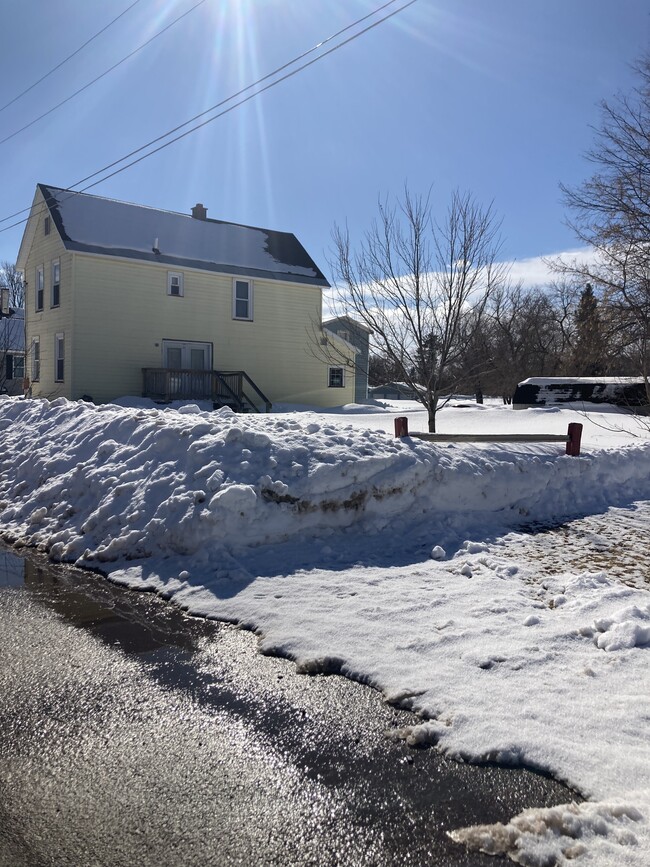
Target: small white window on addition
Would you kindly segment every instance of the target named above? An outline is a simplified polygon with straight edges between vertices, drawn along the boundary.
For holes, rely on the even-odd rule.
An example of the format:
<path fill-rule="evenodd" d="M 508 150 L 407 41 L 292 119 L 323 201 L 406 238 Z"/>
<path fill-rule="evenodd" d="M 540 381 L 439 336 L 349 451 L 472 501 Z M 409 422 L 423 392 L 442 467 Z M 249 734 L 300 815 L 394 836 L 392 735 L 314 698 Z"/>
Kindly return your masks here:
<path fill-rule="evenodd" d="M 345 386 L 344 377 L 344 367 L 329 367 L 329 377 L 328 386 L 332 388 L 341 388 Z"/>
<path fill-rule="evenodd" d="M 252 284 L 251 280 L 233 279 L 233 318 L 243 320 L 253 320 L 252 288 Z"/>
<path fill-rule="evenodd" d="M 172 296 L 181 297 L 184 295 L 184 285 L 183 274 L 178 272 L 168 272 L 168 294 Z"/>
<path fill-rule="evenodd" d="M 350 332 L 347 330 L 342 330 L 338 333 L 340 337 L 348 342 L 350 342 Z"/>
<path fill-rule="evenodd" d="M 65 342 L 63 333 L 59 333 L 55 335 L 55 381 L 60 382 L 64 382 L 64 350 Z"/>

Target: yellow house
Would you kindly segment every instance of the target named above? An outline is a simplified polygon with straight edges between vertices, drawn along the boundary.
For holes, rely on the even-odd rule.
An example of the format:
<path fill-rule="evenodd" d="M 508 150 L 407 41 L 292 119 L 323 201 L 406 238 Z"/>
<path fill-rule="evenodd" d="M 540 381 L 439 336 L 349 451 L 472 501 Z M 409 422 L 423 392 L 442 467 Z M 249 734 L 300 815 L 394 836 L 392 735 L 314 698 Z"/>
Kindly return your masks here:
<path fill-rule="evenodd" d="M 263 410 L 276 402 L 332 406 L 354 402 L 354 350 L 343 343 L 336 356 L 347 353 L 350 359 L 328 364 L 320 345 L 338 338 L 322 330 L 322 289 L 330 284 L 293 234 L 208 219 L 204 205 L 195 205 L 190 216 L 38 184 L 16 264 L 25 276 L 27 370 L 32 396 L 82 398 L 104 403 L 125 395 L 144 395 L 163 402 L 175 399 L 211 399 L 215 405 L 230 404 L 236 408 Z"/>

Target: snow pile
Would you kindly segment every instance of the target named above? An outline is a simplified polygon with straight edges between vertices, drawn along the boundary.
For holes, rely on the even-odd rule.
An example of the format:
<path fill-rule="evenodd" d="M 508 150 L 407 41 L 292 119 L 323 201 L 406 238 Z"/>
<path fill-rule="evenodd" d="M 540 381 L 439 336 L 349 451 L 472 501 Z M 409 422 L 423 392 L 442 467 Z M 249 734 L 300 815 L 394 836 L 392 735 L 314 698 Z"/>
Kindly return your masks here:
<path fill-rule="evenodd" d="M 645 865 L 650 862 L 650 685 L 648 673 L 650 610 L 648 593 L 601 571 L 572 570 L 568 551 L 557 559 L 554 574 L 544 573 L 537 561 L 546 537 L 513 532 L 519 525 L 596 512 L 650 497 L 650 441 L 610 433 L 580 458 L 565 457 L 557 445 L 461 446 L 395 439 L 380 428 L 381 415 L 352 412 L 242 416 L 187 407 L 181 411 L 7 399 L 0 400 L 0 513 L 4 537 L 48 551 L 52 558 L 98 567 L 129 587 L 155 590 L 195 613 L 243 624 L 258 631 L 261 650 L 294 659 L 302 672 L 335 671 L 372 685 L 422 716 L 422 723 L 395 734 L 413 743 L 434 743 L 454 758 L 528 765 L 553 774 L 592 799 L 588 804 L 527 812 L 504 826 L 458 831 L 455 838 L 475 847 L 507 853 L 521 864 L 551 864 L 580 856 L 589 864 Z M 508 425 L 566 428 L 566 410 L 507 412 L 486 408 L 450 410 L 467 424 L 479 416 L 482 429 Z M 650 533 L 650 510 L 638 506 L 638 526 Z M 601 531 L 598 550 L 607 548 Z"/>
<path fill-rule="evenodd" d="M 491 855 L 506 855 L 513 861 L 526 867 L 547 867 L 586 856 L 603 858 L 601 863 L 622 864 L 625 856 L 623 847 L 637 847 L 639 841 L 634 833 L 636 824 L 644 819 L 635 807 L 619 803 L 605 804 L 573 803 L 548 809 L 526 810 L 505 825 L 501 823 L 490 826 L 475 826 L 450 832 L 449 836 L 456 841 Z"/>
<path fill-rule="evenodd" d="M 556 445 L 525 450 L 436 448 L 420 441 L 398 441 L 382 431 L 361 430 L 332 422 L 329 416 L 301 422 L 294 416 L 238 416 L 227 410 L 208 414 L 191 405 L 180 412 L 72 403 L 61 398 L 53 403 L 5 399 L 0 405 L 0 426 L 5 432 L 0 493 L 4 531 L 15 540 L 47 550 L 54 559 L 90 564 L 164 555 L 237 554 L 258 546 L 351 527 L 370 534 L 416 523 L 424 517 L 438 521 L 440 533 L 448 537 L 490 526 L 497 531 L 525 521 L 542 522 L 603 508 L 619 499 L 623 485 L 626 497 L 650 495 L 650 448 L 644 444 L 575 459 L 562 455 Z"/>

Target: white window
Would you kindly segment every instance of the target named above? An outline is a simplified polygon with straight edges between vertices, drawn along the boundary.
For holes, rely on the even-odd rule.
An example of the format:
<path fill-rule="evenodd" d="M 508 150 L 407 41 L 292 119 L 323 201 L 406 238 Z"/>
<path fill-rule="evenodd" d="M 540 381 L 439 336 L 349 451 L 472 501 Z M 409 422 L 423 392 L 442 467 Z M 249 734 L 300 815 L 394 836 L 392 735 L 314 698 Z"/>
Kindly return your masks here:
<path fill-rule="evenodd" d="M 5 374 L 7 380 L 20 379 L 24 379 L 24 356 L 19 354 L 14 354 L 7 352 L 6 357 L 6 367 Z"/>
<path fill-rule="evenodd" d="M 340 337 L 348 342 L 350 342 L 350 332 L 347 330 L 342 330 L 338 333 Z"/>
<path fill-rule="evenodd" d="M 55 335 L 55 381 L 60 382 L 64 382 L 64 351 L 65 347 L 64 340 L 64 333 L 59 333 Z"/>
<path fill-rule="evenodd" d="M 40 337 L 34 337 L 32 344 L 32 381 L 38 381 L 40 378 Z"/>
<path fill-rule="evenodd" d="M 37 312 L 43 310 L 44 302 L 44 266 L 39 266 L 36 270 L 36 303 L 35 308 Z"/>
<path fill-rule="evenodd" d="M 51 297 L 51 306 L 56 307 L 60 305 L 60 261 L 55 259 L 52 263 L 52 274 Z"/>
<path fill-rule="evenodd" d="M 345 384 L 344 367 L 329 367 L 329 372 L 328 387 L 335 388 L 343 388 Z"/>
<path fill-rule="evenodd" d="M 184 287 L 183 274 L 176 272 L 168 272 L 168 281 L 167 286 L 168 294 L 172 296 L 182 297 L 184 294 Z"/>
<path fill-rule="evenodd" d="M 253 292 L 252 281 L 237 278 L 233 280 L 233 318 L 243 320 L 253 320 Z"/>

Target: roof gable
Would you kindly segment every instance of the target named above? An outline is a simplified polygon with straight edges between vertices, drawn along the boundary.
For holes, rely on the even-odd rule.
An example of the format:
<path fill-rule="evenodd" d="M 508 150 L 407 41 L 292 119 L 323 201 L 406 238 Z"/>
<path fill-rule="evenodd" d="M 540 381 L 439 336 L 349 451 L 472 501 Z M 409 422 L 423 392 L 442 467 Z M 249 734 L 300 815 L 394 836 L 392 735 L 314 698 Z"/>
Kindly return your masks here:
<path fill-rule="evenodd" d="M 329 285 L 323 274 L 293 234 L 209 219 L 197 219 L 192 216 L 143 206 L 39 184 L 38 188 L 43 196 L 66 249 L 75 251 L 130 258 L 164 264 L 175 267 L 188 267 L 215 272 L 237 274 L 323 286 Z"/>

